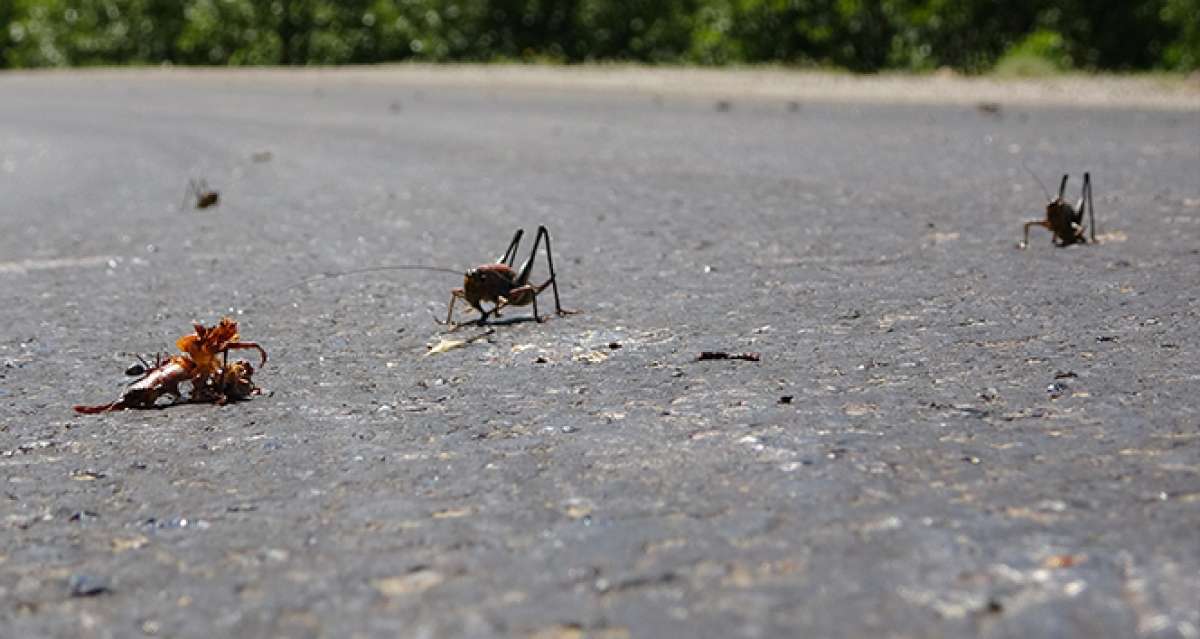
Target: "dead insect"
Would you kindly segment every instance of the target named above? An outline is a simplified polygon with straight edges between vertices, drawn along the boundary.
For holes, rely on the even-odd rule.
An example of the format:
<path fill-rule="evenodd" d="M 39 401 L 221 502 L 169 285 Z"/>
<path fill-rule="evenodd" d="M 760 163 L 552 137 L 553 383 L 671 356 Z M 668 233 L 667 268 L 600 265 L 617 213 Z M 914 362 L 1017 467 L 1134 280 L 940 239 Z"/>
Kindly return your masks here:
<path fill-rule="evenodd" d="M 1085 172 L 1081 196 L 1074 208 L 1064 197 L 1069 175 L 1063 174 L 1057 198 L 1051 199 L 1043 184 L 1038 180 L 1049 201 L 1046 206 L 1046 218 L 1042 220 L 1033 220 L 1024 224 L 1024 240 L 1018 244 L 1018 248 L 1023 249 L 1027 247 L 1030 227 L 1041 226 L 1051 231 L 1053 244 L 1061 248 L 1077 243 L 1087 243 L 1086 230 L 1092 242 L 1096 241 L 1095 235 L 1094 206 L 1092 202 L 1092 194 L 1090 174 Z M 1090 216 L 1090 227 L 1085 227 L 1083 223 L 1085 215 Z"/>
<path fill-rule="evenodd" d="M 95 406 L 77 405 L 74 410 L 85 415 L 119 410 L 153 408 L 159 405 L 159 400 L 165 398 L 174 404 L 182 399 L 181 383 L 190 382 L 191 389 L 188 401 L 198 403 L 210 402 L 220 404 L 245 399 L 260 392 L 251 379 L 255 369 L 249 362 L 242 360 L 228 362 L 229 350 L 255 349 L 261 355 L 260 368 L 267 362 L 267 352 L 257 343 L 240 341 L 237 322 L 229 318 L 224 318 L 215 326 L 210 328 L 194 323 L 195 334 L 183 336 L 175 343 L 183 354 L 170 357 L 157 357 L 152 368 L 144 361 L 127 369 L 126 374 L 142 376 L 130 385 L 116 402 Z"/>
<path fill-rule="evenodd" d="M 548 285 L 553 290 L 557 314 L 561 316 L 578 312 L 561 308 L 552 256 L 550 237 L 547 228 L 539 226 L 530 256 L 518 271 L 513 266 L 524 229 L 518 229 L 514 235 L 507 250 L 495 263 L 481 265 L 465 271 L 463 288 L 453 288 L 445 324 L 456 328 L 464 324 L 452 322 L 454 308 L 457 300 L 461 299 L 482 315 L 473 324 L 484 325 L 489 316 L 500 317 L 499 309 L 509 306 L 533 306 L 533 318 L 540 323 L 544 319 L 538 314 L 537 297 Z M 541 284 L 530 284 L 529 280 L 538 249 L 544 238 L 550 278 Z M 493 309 L 485 311 L 482 306 L 483 302 L 491 302 Z"/>
<path fill-rule="evenodd" d="M 125 369 L 125 375 L 130 376 L 140 376 L 144 375 L 149 371 L 162 365 L 168 357 L 164 354 L 160 353 L 155 355 L 155 363 L 152 365 L 140 355 L 136 354 L 132 354 L 139 362 L 131 365 Z M 130 353 L 125 353 L 125 355 L 130 355 Z"/>
<path fill-rule="evenodd" d="M 220 196 L 218 191 L 209 189 L 206 181 L 202 178 L 198 180 L 190 180 L 188 188 L 185 196 L 183 207 L 186 207 L 188 199 L 195 197 L 195 209 L 204 209 L 218 205 Z"/>

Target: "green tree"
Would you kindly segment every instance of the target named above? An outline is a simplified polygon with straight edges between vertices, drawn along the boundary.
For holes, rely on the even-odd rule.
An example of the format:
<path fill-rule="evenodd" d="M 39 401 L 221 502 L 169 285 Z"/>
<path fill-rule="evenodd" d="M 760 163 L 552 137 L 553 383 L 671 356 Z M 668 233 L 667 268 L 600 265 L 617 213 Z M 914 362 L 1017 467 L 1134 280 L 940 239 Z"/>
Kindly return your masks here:
<path fill-rule="evenodd" d="M 681 59 L 690 49 L 695 14 L 700 3 L 692 0 L 581 0 L 577 4 L 567 43 L 569 59 L 576 61 L 603 59 L 619 59 L 650 62 L 667 62 Z"/>
<path fill-rule="evenodd" d="M 175 42 L 176 62 L 184 64 L 233 65 L 248 65 L 277 64 L 282 62 L 281 43 L 276 31 L 272 3 L 247 0 L 193 0 L 186 4 L 184 26 Z"/>
<path fill-rule="evenodd" d="M 1172 37 L 1168 42 L 1163 52 L 1162 67 L 1179 70 L 1194 70 L 1200 68 L 1200 0 L 1166 0 L 1160 11 L 1161 18 L 1172 30 Z"/>
<path fill-rule="evenodd" d="M 782 62 L 788 64 L 831 66 L 867 72 L 890 68 L 918 70 L 949 66 L 970 72 L 984 72 L 1002 60 L 1026 59 L 1045 69 L 1134 70 L 1164 68 L 1184 70 L 1200 68 L 1200 0 L 1060 0 L 1056 2 L 973 0 L 343 0 L 0 0 L 0 65 L 22 67 L 106 64 L 321 64 L 368 63 L 395 60 L 502 60 L 692 62 L 707 64 Z"/>

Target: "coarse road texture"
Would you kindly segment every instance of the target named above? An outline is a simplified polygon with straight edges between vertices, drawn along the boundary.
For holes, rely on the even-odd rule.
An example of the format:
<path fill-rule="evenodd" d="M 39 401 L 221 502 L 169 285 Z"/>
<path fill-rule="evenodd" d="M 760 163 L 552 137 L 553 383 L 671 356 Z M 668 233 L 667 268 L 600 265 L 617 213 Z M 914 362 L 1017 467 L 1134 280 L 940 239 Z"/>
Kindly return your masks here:
<path fill-rule="evenodd" d="M 858 102 L 688 91 L 435 82 L 436 74 L 158 72 L 0 75 L 0 637 L 609 637 L 1200 637 L 1200 100 L 1191 108 L 1144 108 Z M 195 319 L 211 324 L 227 313 L 271 353 L 255 380 L 273 393 L 247 402 L 80 416 L 70 406 L 115 399 L 132 355 L 170 349 Z M 551 229 L 563 304 L 582 314 L 495 326 L 493 334 L 436 355 L 429 346 L 484 333 L 473 326 L 448 335 L 436 324 L 460 276 L 407 270 L 297 283 L 325 272 L 407 262 L 462 269 L 499 256 L 517 227 Z M 1020 252 L 1021 223 L 1040 216 L 1046 199 L 1023 162 L 1053 190 L 1066 171 L 1072 199 L 1091 170 L 1102 243 L 1057 250 L 1040 227 Z M 188 178 L 203 178 L 222 195 L 218 208 L 181 208 Z M 761 352 L 761 361 L 696 361 L 700 351 Z"/>

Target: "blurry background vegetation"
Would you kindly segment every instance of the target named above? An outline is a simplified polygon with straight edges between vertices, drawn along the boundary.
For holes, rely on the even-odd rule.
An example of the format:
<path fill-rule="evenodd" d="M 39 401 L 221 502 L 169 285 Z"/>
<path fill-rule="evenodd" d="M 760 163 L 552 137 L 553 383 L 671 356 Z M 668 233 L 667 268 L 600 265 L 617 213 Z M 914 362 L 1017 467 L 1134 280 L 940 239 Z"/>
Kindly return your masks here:
<path fill-rule="evenodd" d="M 28 67 L 162 63 L 218 65 L 368 63 L 390 61 L 536 61 L 555 62 L 622 61 L 707 64 L 766 63 L 842 68 L 864 72 L 888 69 L 917 70 L 951 67 L 970 73 L 1038 74 L 1066 70 L 1194 70 L 1200 67 L 1200 0 L 1062 0 L 1058 2 L 975 0 L 327 0 L 0 0 L 0 67 Z"/>

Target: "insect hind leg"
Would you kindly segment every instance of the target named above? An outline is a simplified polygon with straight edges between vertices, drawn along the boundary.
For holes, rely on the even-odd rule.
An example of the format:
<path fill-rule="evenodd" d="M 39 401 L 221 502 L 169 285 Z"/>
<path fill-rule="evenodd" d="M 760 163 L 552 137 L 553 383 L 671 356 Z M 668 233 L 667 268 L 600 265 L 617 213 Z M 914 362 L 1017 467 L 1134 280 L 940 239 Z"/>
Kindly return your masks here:
<path fill-rule="evenodd" d="M 1086 207 L 1089 217 L 1089 231 L 1092 243 L 1096 243 L 1096 224 L 1094 218 L 1094 205 L 1092 199 L 1092 189 L 1090 177 L 1090 173 L 1085 172 L 1083 179 L 1083 189 L 1080 208 L 1080 221 L 1082 222 L 1084 215 L 1083 208 Z"/>
<path fill-rule="evenodd" d="M 546 255 L 550 277 L 547 281 L 537 287 L 536 292 L 539 293 L 549 285 L 552 289 L 554 297 L 556 310 L 556 314 L 560 315 L 573 314 L 578 311 L 563 309 L 561 305 L 559 293 L 557 287 L 557 279 L 553 261 L 550 235 L 545 226 L 539 226 L 536 239 L 535 240 L 534 251 L 530 258 L 529 267 L 531 265 L 539 243 L 544 239 L 546 246 Z M 523 270 L 522 276 L 528 278 L 528 273 Z M 535 295 L 535 316 L 536 314 L 536 293 Z"/>
<path fill-rule="evenodd" d="M 543 321 L 538 308 L 537 296 L 548 287 L 552 287 L 555 298 L 556 314 L 561 315 L 571 314 L 576 311 L 562 309 L 557 287 L 557 278 L 553 262 L 551 242 L 548 230 L 543 226 L 539 226 L 533 247 L 528 259 L 524 263 L 514 279 L 514 287 L 510 289 L 504 303 L 508 305 L 521 306 L 529 304 L 533 306 L 534 320 Z M 545 242 L 546 254 L 550 278 L 540 284 L 530 284 L 529 281 L 537 255 L 543 241 Z"/>
<path fill-rule="evenodd" d="M 518 248 L 523 235 L 523 229 L 518 229 L 515 233 L 507 249 L 498 261 L 511 267 L 515 259 Z"/>
<path fill-rule="evenodd" d="M 185 211 L 188 207 L 188 200 L 199 197 L 198 192 L 199 194 L 198 186 L 195 179 L 189 179 L 189 183 L 185 191 L 184 199 L 180 209 L 181 211 Z"/>

